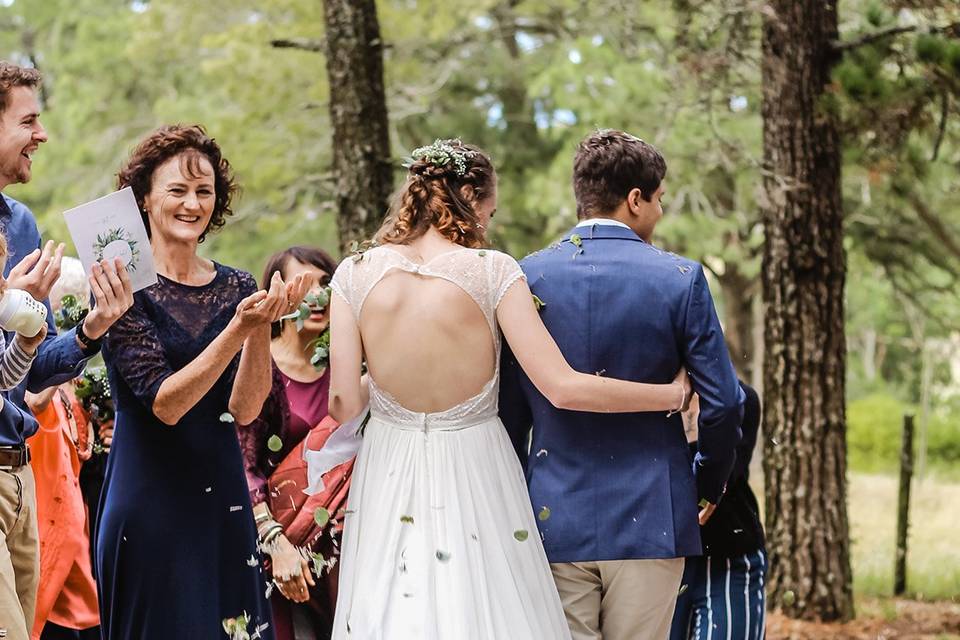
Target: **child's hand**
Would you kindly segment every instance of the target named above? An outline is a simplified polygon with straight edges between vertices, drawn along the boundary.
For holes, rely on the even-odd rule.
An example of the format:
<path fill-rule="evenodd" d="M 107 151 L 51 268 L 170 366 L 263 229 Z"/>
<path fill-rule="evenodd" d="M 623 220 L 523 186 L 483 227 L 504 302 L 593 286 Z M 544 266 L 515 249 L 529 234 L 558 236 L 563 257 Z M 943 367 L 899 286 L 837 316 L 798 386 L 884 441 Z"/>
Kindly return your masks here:
<path fill-rule="evenodd" d="M 40 331 L 34 337 L 27 337 L 18 333 L 18 341 L 20 345 L 26 353 L 31 355 L 35 353 L 37 348 L 44 340 L 47 334 L 47 326 L 45 322 L 41 327 Z"/>

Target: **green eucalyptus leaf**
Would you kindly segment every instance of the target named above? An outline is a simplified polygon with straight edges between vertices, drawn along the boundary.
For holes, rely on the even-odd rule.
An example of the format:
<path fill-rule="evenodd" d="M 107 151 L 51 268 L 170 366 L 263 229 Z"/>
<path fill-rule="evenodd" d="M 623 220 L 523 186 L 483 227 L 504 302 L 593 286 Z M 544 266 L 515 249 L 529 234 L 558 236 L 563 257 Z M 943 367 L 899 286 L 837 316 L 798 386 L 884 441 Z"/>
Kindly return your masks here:
<path fill-rule="evenodd" d="M 314 512 L 314 519 L 317 525 L 321 527 L 325 526 L 329 522 L 330 518 L 329 512 L 326 508 L 322 507 L 318 507 Z"/>
<path fill-rule="evenodd" d="M 539 521 L 545 521 L 549 519 L 551 515 L 551 510 L 547 506 L 543 506 L 538 514 Z"/>
<path fill-rule="evenodd" d="M 223 412 L 219 417 L 220 422 L 229 423 L 234 423 L 235 419 L 230 412 Z"/>
<path fill-rule="evenodd" d="M 282 450 L 283 444 L 282 439 L 278 435 L 274 434 L 268 438 L 267 445 L 268 450 L 274 452 L 278 452 Z"/>
<path fill-rule="evenodd" d="M 516 540 L 520 542 L 523 542 L 527 540 L 529 536 L 529 532 L 525 529 L 522 529 L 514 531 L 513 535 Z"/>

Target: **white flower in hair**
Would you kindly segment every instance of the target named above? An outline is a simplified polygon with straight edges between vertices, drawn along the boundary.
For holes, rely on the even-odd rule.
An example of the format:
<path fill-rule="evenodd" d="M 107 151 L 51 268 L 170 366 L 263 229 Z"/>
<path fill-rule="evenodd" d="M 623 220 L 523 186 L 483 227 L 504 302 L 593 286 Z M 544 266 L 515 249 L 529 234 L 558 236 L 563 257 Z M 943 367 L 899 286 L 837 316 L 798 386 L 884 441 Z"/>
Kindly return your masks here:
<path fill-rule="evenodd" d="M 460 177 L 465 176 L 467 169 L 467 160 L 476 155 L 475 151 L 464 149 L 460 140 L 454 140 L 457 146 L 449 142 L 437 139 L 430 145 L 417 148 L 412 151 L 411 158 L 403 165 L 408 168 L 416 161 L 425 161 L 437 167 L 445 167 L 452 163 L 456 174 Z"/>

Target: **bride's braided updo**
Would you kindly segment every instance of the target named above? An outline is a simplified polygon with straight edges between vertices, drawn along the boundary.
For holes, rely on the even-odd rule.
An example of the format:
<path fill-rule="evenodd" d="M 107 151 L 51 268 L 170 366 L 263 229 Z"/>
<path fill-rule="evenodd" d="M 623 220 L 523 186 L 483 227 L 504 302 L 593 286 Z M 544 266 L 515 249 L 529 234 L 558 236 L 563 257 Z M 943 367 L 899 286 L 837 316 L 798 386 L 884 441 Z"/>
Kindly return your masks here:
<path fill-rule="evenodd" d="M 494 193 L 496 174 L 488 156 L 477 147 L 454 140 L 438 140 L 432 145 L 415 150 L 409 164 L 406 181 L 396 194 L 387 217 L 376 236 L 377 243 L 406 244 L 423 235 L 432 226 L 452 242 L 469 248 L 479 248 L 485 245 L 484 231 L 476 207 Z"/>

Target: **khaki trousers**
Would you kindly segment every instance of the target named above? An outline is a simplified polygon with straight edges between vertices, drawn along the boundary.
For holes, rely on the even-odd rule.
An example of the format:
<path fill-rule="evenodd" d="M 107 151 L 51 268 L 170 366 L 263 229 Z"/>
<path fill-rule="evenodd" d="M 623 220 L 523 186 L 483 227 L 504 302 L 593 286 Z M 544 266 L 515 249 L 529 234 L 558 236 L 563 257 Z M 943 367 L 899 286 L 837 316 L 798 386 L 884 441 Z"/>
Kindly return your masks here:
<path fill-rule="evenodd" d="M 574 640 L 667 640 L 669 633 L 684 566 L 684 558 L 665 559 L 554 563 L 551 567 L 568 623 Z"/>
<path fill-rule="evenodd" d="M 15 470 L 0 470 L 0 631 L 5 631 L 7 640 L 29 640 L 28 630 L 32 629 L 39 575 L 39 549 L 34 476 L 30 466 L 26 465 Z"/>

